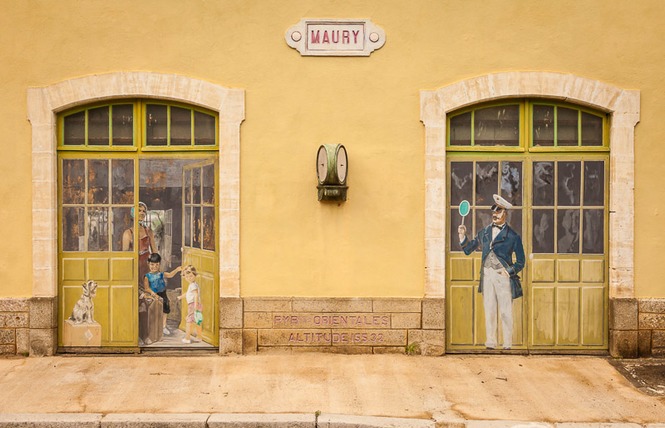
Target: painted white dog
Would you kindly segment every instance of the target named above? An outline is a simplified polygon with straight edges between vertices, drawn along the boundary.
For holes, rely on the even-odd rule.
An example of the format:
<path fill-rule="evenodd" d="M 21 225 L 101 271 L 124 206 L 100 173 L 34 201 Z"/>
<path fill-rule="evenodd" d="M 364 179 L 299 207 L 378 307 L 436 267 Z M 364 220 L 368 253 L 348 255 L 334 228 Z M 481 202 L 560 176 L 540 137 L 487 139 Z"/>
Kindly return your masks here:
<path fill-rule="evenodd" d="M 82 284 L 83 290 L 83 294 L 74 306 L 72 314 L 69 319 L 73 321 L 77 324 L 88 323 L 94 323 L 94 303 L 92 299 L 95 295 L 98 284 L 94 280 L 89 280 Z"/>

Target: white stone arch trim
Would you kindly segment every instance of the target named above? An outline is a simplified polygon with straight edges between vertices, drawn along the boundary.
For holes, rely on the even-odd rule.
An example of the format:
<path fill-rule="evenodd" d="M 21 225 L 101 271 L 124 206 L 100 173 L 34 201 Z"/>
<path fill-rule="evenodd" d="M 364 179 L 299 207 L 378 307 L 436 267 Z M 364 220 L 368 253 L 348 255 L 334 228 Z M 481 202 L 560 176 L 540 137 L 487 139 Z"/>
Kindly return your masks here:
<path fill-rule="evenodd" d="M 33 297 L 54 297 L 57 293 L 58 252 L 57 241 L 57 158 L 56 117 L 57 113 L 72 107 L 98 101 L 122 98 L 151 98 L 177 101 L 207 108 L 219 113 L 219 219 L 220 297 L 240 297 L 239 266 L 239 183 L 240 125 L 245 115 L 244 90 L 227 88 L 208 82 L 180 75 L 145 72 L 119 72 L 89 76 L 68 80 L 48 86 L 28 89 L 28 116 L 32 129 L 32 203 Z"/>
<path fill-rule="evenodd" d="M 446 115 L 450 112 L 469 105 L 497 99 L 519 97 L 537 97 L 563 100 L 592 107 L 611 114 L 610 126 L 609 231 L 609 298 L 631 298 L 635 296 L 634 287 L 634 129 L 640 118 L 640 92 L 636 90 L 626 90 L 598 81 L 569 74 L 546 72 L 506 72 L 485 75 L 465 80 L 431 91 L 421 91 L 420 104 L 421 119 L 426 129 L 425 164 L 425 261 L 425 297 L 445 297 L 445 245 L 447 237 L 446 224 Z"/>

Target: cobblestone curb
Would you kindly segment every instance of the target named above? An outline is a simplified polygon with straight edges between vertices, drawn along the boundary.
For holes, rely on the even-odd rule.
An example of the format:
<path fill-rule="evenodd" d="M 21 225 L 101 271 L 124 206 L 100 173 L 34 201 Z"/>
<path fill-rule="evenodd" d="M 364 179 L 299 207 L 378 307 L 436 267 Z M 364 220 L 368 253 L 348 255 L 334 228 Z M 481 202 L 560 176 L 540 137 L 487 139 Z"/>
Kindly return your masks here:
<path fill-rule="evenodd" d="M 97 414 L 59 413 L 29 414 L 0 414 L 0 428 L 26 428 L 30 427 L 45 428 L 168 428 L 172 427 L 193 428 L 665 428 L 665 422 L 644 424 L 615 422 L 572 422 L 560 423 L 516 421 L 479 420 L 469 421 L 455 421 L 403 418 L 327 414 L 207 414 L 199 413 L 177 414 Z"/>

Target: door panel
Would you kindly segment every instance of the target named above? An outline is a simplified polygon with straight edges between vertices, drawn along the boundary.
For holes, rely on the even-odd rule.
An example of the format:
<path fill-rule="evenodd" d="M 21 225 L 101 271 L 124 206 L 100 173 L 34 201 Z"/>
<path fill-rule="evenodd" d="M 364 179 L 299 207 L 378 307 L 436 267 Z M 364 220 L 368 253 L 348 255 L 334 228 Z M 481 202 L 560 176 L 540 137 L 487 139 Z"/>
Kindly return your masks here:
<path fill-rule="evenodd" d="M 215 159 L 211 157 L 207 160 L 197 157 L 155 155 L 139 159 L 139 194 L 141 201 L 147 205 L 146 225 L 152 230 L 156 249 L 152 249 L 161 256 L 161 272 L 173 272 L 178 266 L 193 265 L 197 271 L 204 317 L 203 343 L 199 342 L 197 337 L 190 343 L 185 343 L 187 325 L 185 321 L 188 310 L 187 300 L 178 300 L 179 296 L 186 293 L 189 285 L 182 275 L 177 273 L 171 278 L 166 277 L 166 291 L 170 304 L 170 312 L 166 316 L 166 329 L 160 339 L 145 341 L 145 347 L 156 348 L 195 348 L 217 346 L 216 309 L 219 303 L 210 295 L 218 292 L 216 271 L 217 267 L 215 210 Z M 145 326 L 151 321 L 148 317 L 142 321 Z"/>
<path fill-rule="evenodd" d="M 95 279 L 99 281 L 109 281 L 109 259 L 105 258 L 87 258 L 87 268 L 88 276 Z"/>
<path fill-rule="evenodd" d="M 132 278 L 133 280 L 134 262 L 135 262 L 133 258 L 125 258 L 120 257 L 111 259 L 111 276 L 114 281 L 125 281 L 131 284 Z"/>
<path fill-rule="evenodd" d="M 91 279 L 98 284 L 94 298 L 94 317 L 101 331 L 101 346 L 135 346 L 137 342 L 136 318 L 137 314 L 136 296 L 137 278 L 135 257 L 132 251 L 122 251 L 122 235 L 134 225 L 129 213 L 134 202 L 134 161 L 130 159 L 107 158 L 91 155 L 61 154 L 59 158 L 59 249 L 60 270 L 59 291 L 59 327 L 58 346 L 76 346 L 76 343 L 65 343 L 63 332 L 65 322 L 71 315 L 74 307 L 81 297 L 83 283 Z"/>
<path fill-rule="evenodd" d="M 523 304 L 520 299 L 516 299 L 512 301 L 513 321 L 513 338 L 512 340 L 515 347 L 521 347 L 525 345 L 524 336 L 524 320 L 525 312 L 523 309 Z M 498 340 L 502 343 L 503 339 L 503 334 L 501 328 L 501 322 L 498 323 L 499 329 L 499 336 Z"/>
<path fill-rule="evenodd" d="M 578 260 L 559 260 L 557 264 L 557 276 L 559 282 L 579 282 L 580 277 L 579 273 L 580 261 Z"/>
<path fill-rule="evenodd" d="M 451 257 L 450 262 L 451 269 L 450 270 L 450 281 L 474 281 L 474 260 L 470 258 Z"/>
<path fill-rule="evenodd" d="M 603 260 L 582 260 L 582 276 L 581 280 L 584 282 L 601 283 L 605 281 L 605 275 L 604 266 L 605 264 Z"/>
<path fill-rule="evenodd" d="M 484 307 L 482 298 L 482 294 L 478 293 L 478 286 L 474 285 L 473 289 L 474 303 L 474 308 L 476 309 L 474 312 L 474 317 L 475 333 L 473 345 L 479 347 L 483 348 L 486 335 L 485 318 Z M 502 335 L 497 335 L 498 343 L 502 340 Z M 500 326 L 500 322 L 496 325 Z"/>
<path fill-rule="evenodd" d="M 532 314 L 530 325 L 531 344 L 535 346 L 553 346 L 555 343 L 555 305 L 554 307 L 556 289 L 552 286 L 540 285 L 532 287 L 531 291 L 530 310 Z"/>
<path fill-rule="evenodd" d="M 450 350 L 479 349 L 485 350 L 485 315 L 482 296 L 478 291 L 482 260 L 480 250 L 467 256 L 461 251 L 457 231 L 458 225 L 463 224 L 467 227 L 467 235 L 471 240 L 484 227 L 491 223 L 490 207 L 493 203 L 492 194 L 500 194 L 513 202 L 516 208 L 508 213 L 508 223 L 523 236 L 523 219 L 521 206 L 523 199 L 523 162 L 519 159 L 481 159 L 477 157 L 450 161 L 451 176 L 449 181 L 448 196 L 450 203 L 449 227 L 450 237 L 447 243 L 448 248 L 446 262 L 448 277 L 447 285 L 449 324 L 447 331 L 447 345 Z M 526 306 L 521 299 L 514 299 L 513 304 L 513 331 L 512 346 L 517 349 L 525 347 L 525 332 Z M 457 208 L 462 200 L 467 200 L 471 206 L 471 213 L 462 219 Z M 498 339 L 502 344 L 501 321 L 497 313 Z M 519 274 L 524 282 L 524 273 Z"/>
<path fill-rule="evenodd" d="M 454 285 L 450 287 L 448 297 L 450 304 L 455 310 L 453 311 L 448 311 L 448 324 L 451 336 L 450 341 L 455 344 L 462 345 L 474 345 L 474 328 L 475 324 L 468 321 L 475 318 L 475 287 L 472 285 Z"/>
<path fill-rule="evenodd" d="M 102 346 L 112 344 L 112 335 L 110 329 L 113 320 L 113 316 L 109 299 L 110 292 L 108 285 L 98 285 L 96 296 L 94 300 L 95 306 L 95 320 L 101 325 L 101 340 Z M 78 290 L 79 297 L 81 289 L 78 286 Z M 115 323 L 117 327 L 121 323 Z"/>
<path fill-rule="evenodd" d="M 216 331 L 218 323 L 215 316 L 217 299 L 215 289 L 215 275 L 212 268 L 214 257 L 205 253 L 199 249 L 188 247 L 184 247 L 184 265 L 193 265 L 197 270 L 197 282 L 200 288 L 200 296 L 203 307 L 203 321 L 202 326 L 203 340 L 208 343 L 217 346 L 218 342 Z M 182 329 L 186 329 L 186 324 L 185 320 L 187 313 L 183 309 L 180 327 Z M 183 290 L 187 290 L 188 284 L 183 278 L 182 283 Z"/>
<path fill-rule="evenodd" d="M 183 167 L 183 196 L 183 259 L 185 265 L 192 264 L 198 272 L 197 280 L 200 290 L 203 317 L 202 330 L 204 341 L 214 346 L 218 346 L 218 329 L 219 321 L 217 315 L 219 292 L 219 284 L 217 267 L 219 263 L 216 248 L 218 229 L 215 213 L 215 190 L 217 182 L 217 166 L 215 160 L 209 160 Z M 182 311 L 181 328 L 185 328 L 186 311 Z M 189 286 L 183 278 L 182 286 L 184 291 Z"/>
<path fill-rule="evenodd" d="M 556 262 L 552 259 L 542 259 L 538 260 L 534 260 L 526 263 L 531 265 L 531 281 L 534 283 L 550 282 L 554 282 L 555 276 L 555 268 Z"/>
<path fill-rule="evenodd" d="M 607 160 L 605 156 L 591 155 L 566 156 L 562 155 L 534 156 L 529 161 L 531 189 L 531 215 L 527 248 L 531 265 L 533 297 L 529 310 L 532 320 L 529 327 L 533 329 L 530 347 L 534 349 L 575 349 L 584 350 L 607 349 L 607 312 L 608 286 L 606 268 L 607 233 L 605 229 L 607 210 L 605 206 L 607 190 Z"/>
<path fill-rule="evenodd" d="M 60 292 L 61 304 L 59 314 L 61 326 L 71 315 L 73 308 L 81 296 L 83 282 L 90 280 L 96 281 L 98 285 L 94 299 L 94 319 L 101 327 L 102 346 L 132 346 L 136 345 L 134 316 L 137 309 L 134 296 L 136 290 L 133 279 L 135 275 L 133 270 L 134 260 L 123 257 L 117 259 L 111 258 L 100 258 L 97 253 L 92 257 L 67 259 L 65 254 L 62 261 L 63 266 Z M 59 342 L 60 346 L 69 346 L 62 342 L 62 330 L 60 329 Z"/>
<path fill-rule="evenodd" d="M 130 306 L 125 307 L 124 303 L 128 301 L 136 301 L 135 287 L 130 283 L 125 285 L 115 285 L 108 288 L 108 305 L 111 309 L 107 312 L 113 316 L 109 320 L 109 331 L 110 335 L 109 342 L 116 343 L 135 343 L 136 329 L 128 328 L 126 320 L 133 320 L 134 307 Z M 136 323 L 131 324 L 136 328 Z"/>
<path fill-rule="evenodd" d="M 606 321 L 605 323 L 607 308 L 606 304 L 607 298 L 607 288 L 602 286 L 587 284 L 582 287 L 581 292 L 582 308 L 581 315 L 582 321 L 581 336 L 581 344 L 588 346 L 605 346 L 607 342 Z"/>
<path fill-rule="evenodd" d="M 572 286 L 574 287 L 559 287 L 557 291 L 557 301 L 556 305 L 557 321 L 557 345 L 576 345 L 579 343 L 580 319 L 580 287 Z"/>
<path fill-rule="evenodd" d="M 86 262 L 84 258 L 76 257 L 72 257 L 68 259 L 63 257 L 62 266 L 62 277 L 63 281 L 83 281 L 86 279 L 85 262 Z"/>

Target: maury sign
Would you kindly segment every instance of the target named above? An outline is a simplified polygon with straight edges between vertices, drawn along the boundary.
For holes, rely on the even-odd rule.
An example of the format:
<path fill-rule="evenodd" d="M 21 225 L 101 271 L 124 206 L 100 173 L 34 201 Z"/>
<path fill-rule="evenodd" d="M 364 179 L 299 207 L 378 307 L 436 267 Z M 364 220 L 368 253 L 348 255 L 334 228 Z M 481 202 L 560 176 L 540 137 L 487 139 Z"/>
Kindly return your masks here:
<path fill-rule="evenodd" d="M 285 36 L 287 44 L 300 52 L 301 56 L 369 56 L 373 51 L 382 47 L 385 42 L 385 32 L 368 19 L 302 19 L 299 23 L 289 28 Z"/>

